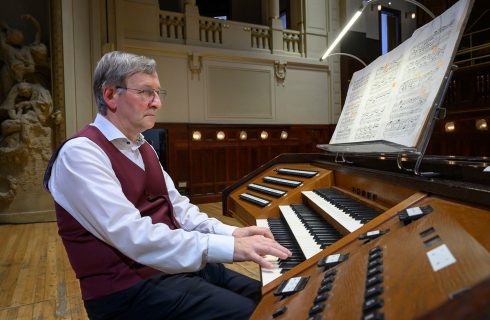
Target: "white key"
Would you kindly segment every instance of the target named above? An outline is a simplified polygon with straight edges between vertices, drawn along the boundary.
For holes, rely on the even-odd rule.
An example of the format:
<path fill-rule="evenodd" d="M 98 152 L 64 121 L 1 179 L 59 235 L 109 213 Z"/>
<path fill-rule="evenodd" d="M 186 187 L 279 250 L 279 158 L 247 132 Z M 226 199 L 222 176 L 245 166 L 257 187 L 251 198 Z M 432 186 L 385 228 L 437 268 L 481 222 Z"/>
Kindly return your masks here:
<path fill-rule="evenodd" d="M 345 212 L 336 207 L 312 191 L 302 191 L 303 195 L 320 207 L 324 212 L 324 213 L 329 215 L 347 230 L 351 233 L 364 225 L 360 221 L 356 220 L 349 215 Z"/>
<path fill-rule="evenodd" d="M 269 269 L 261 268 L 261 275 L 262 285 L 264 286 L 271 282 L 282 275 L 281 270 L 277 264 L 274 268 L 275 269 Z"/>

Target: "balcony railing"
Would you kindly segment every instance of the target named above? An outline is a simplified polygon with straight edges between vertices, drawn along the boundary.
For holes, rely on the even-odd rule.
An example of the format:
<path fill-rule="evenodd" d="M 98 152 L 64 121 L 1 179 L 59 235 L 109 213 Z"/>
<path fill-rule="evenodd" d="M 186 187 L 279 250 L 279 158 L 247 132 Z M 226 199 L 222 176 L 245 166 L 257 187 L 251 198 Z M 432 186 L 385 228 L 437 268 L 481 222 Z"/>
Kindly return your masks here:
<path fill-rule="evenodd" d="M 185 37 L 185 19 L 184 14 L 180 13 L 165 11 L 160 11 L 160 35 L 163 39 L 172 40 L 176 40 L 184 43 Z"/>
<path fill-rule="evenodd" d="M 199 20 L 199 36 L 200 34 L 199 40 L 204 43 L 211 44 L 219 44 L 219 45 L 223 44 L 223 25 L 222 20 L 202 17 Z"/>
<path fill-rule="evenodd" d="M 295 30 L 284 30 L 283 33 L 283 50 L 287 52 L 300 54 L 302 53 L 302 49 L 301 44 L 302 46 L 301 36 L 300 32 Z"/>
<path fill-rule="evenodd" d="M 255 27 L 250 28 L 251 46 L 251 48 L 253 48 L 271 50 L 271 35 L 270 28 L 266 27 L 255 26 Z"/>
<path fill-rule="evenodd" d="M 160 36 L 162 41 L 175 42 L 189 44 L 188 34 L 191 34 L 198 29 L 198 41 L 200 45 L 211 46 L 236 50 L 265 51 L 271 52 L 275 50 L 288 54 L 299 56 L 304 55 L 303 44 L 303 36 L 299 31 L 293 30 L 273 30 L 268 26 L 216 19 L 205 17 L 199 17 L 196 24 L 186 21 L 186 16 L 181 13 L 166 11 L 160 11 Z M 282 48 L 273 48 L 273 37 L 282 38 Z"/>

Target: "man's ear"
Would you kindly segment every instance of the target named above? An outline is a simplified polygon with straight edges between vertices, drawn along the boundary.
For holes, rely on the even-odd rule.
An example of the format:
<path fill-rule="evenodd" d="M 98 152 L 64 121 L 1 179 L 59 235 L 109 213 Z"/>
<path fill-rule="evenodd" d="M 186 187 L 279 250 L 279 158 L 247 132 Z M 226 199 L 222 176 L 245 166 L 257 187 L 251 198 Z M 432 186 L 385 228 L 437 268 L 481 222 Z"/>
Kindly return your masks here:
<path fill-rule="evenodd" d="M 110 111 L 115 112 L 117 108 L 117 102 L 116 104 L 117 96 L 116 98 L 117 93 L 117 89 L 111 86 L 109 86 L 103 88 L 103 97 L 105 102 L 107 106 Z"/>

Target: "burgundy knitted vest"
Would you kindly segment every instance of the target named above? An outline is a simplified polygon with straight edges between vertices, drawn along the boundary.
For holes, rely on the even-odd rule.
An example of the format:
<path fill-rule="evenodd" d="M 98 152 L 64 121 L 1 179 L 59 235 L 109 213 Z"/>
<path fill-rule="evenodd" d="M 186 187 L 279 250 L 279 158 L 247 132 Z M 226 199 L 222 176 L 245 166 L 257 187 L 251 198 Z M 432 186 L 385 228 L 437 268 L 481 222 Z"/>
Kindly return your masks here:
<path fill-rule="evenodd" d="M 59 231 L 71 264 L 80 282 L 83 300 L 88 300 L 104 296 L 130 287 L 142 280 L 162 272 L 138 263 L 125 256 L 116 249 L 95 237 L 82 226 L 63 208 L 55 202 L 57 220 Z M 166 223 L 171 230 L 179 227 L 172 213 L 173 209 L 169 199 L 164 177 L 156 154 L 146 141 L 139 149 L 145 165 L 145 171 L 122 154 L 96 127 L 90 125 L 83 128 L 75 137 L 86 137 L 98 145 L 110 159 L 112 167 L 121 184 L 124 194 L 139 210 L 142 216 L 149 216 L 153 223 Z M 62 145 L 53 156 L 46 172 L 45 185 L 47 185 L 51 172 L 51 168 Z"/>

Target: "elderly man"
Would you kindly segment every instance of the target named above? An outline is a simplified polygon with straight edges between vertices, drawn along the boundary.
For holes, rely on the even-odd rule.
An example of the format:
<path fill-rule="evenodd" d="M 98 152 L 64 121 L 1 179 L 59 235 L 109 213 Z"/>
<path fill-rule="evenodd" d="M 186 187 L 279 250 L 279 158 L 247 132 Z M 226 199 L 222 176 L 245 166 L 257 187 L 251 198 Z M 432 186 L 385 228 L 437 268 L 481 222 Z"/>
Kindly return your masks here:
<path fill-rule="evenodd" d="M 161 90 L 154 59 L 123 52 L 110 52 L 102 57 L 95 70 L 93 87 L 98 110 L 96 120 L 63 144 L 53 156 L 46 172 L 45 183 L 55 201 L 59 231 L 72 266 L 79 280 L 86 309 L 90 319 L 241 319 L 249 317 L 260 298 L 260 286 L 258 282 L 223 267 L 222 262 L 252 260 L 267 268 L 273 266 L 264 259 L 265 254 L 287 259 L 291 253 L 275 241 L 267 229 L 256 227 L 235 228 L 210 218 L 177 192 L 171 179 L 160 165 L 156 154 L 140 133 L 154 126 L 157 112 L 161 107 L 166 92 Z"/>

